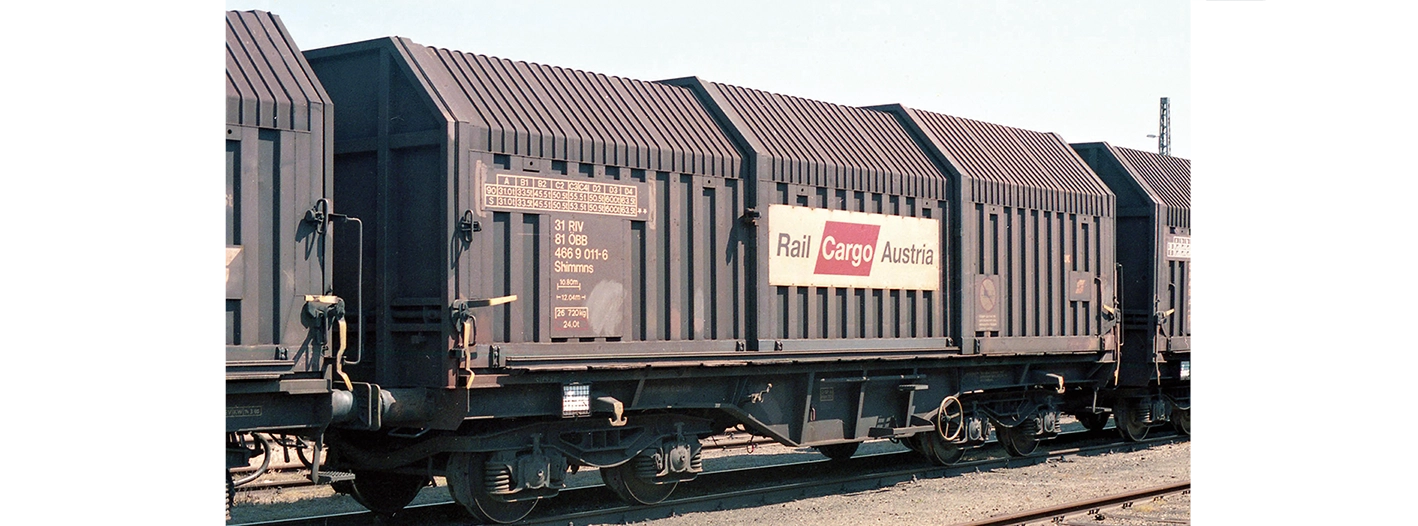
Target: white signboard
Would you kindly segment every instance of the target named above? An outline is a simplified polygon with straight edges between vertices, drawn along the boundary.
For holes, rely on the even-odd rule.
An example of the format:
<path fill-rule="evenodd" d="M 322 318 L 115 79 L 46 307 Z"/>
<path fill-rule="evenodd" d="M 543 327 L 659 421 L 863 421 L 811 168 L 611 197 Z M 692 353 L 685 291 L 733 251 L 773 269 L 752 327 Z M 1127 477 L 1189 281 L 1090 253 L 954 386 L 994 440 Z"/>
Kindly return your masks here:
<path fill-rule="evenodd" d="M 779 286 L 820 286 L 924 290 L 939 290 L 942 258 L 939 220 L 771 204 L 768 210 L 768 264 L 770 285 Z"/>
<path fill-rule="evenodd" d="M 1190 236 L 1173 235 L 1168 237 L 1166 241 L 1166 255 L 1168 259 L 1190 259 Z"/>

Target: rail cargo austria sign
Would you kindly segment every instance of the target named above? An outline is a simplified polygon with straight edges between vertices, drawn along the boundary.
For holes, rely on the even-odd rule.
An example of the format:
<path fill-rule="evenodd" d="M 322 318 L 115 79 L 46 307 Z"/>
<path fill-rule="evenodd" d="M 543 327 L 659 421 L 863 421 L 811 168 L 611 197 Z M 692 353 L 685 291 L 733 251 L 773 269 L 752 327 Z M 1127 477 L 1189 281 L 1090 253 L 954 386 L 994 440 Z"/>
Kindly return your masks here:
<path fill-rule="evenodd" d="M 768 212 L 769 283 L 776 286 L 819 286 L 927 290 L 938 290 L 940 286 L 941 256 L 939 220 L 785 205 L 770 205 Z"/>

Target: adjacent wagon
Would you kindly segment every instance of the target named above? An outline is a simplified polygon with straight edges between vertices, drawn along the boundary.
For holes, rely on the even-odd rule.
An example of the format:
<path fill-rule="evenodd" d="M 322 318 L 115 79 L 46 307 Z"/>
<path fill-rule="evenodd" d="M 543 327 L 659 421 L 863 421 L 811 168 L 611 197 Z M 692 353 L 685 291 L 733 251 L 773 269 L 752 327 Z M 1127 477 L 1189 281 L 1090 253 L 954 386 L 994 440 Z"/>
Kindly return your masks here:
<path fill-rule="evenodd" d="M 330 99 L 278 17 L 264 12 L 228 12 L 226 23 L 226 108 L 225 149 L 226 229 L 225 364 L 227 467 L 245 466 L 249 456 L 271 451 L 270 443 L 247 443 L 246 432 L 281 433 L 307 437 L 318 450 L 321 435 L 332 418 L 331 379 L 326 368 L 344 361 L 343 301 L 332 294 L 332 241 L 327 223 L 332 212 L 329 196 L 333 173 L 331 136 L 334 119 Z"/>
<path fill-rule="evenodd" d="M 1118 427 L 1128 438 L 1144 438 L 1149 426 L 1170 422 L 1180 431 L 1189 433 L 1191 325 L 1190 160 L 1100 143 L 1073 144 L 1074 148 L 1119 197 L 1117 257 L 1123 267 L 1122 308 L 1124 327 L 1123 352 L 1117 384 Z"/>

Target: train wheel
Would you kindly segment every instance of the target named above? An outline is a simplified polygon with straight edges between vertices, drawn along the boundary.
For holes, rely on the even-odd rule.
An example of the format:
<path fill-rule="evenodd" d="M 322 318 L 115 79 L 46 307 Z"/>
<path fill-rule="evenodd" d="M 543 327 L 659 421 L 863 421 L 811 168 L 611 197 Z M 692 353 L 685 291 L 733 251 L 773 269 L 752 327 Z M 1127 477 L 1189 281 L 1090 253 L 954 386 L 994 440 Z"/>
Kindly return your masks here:
<path fill-rule="evenodd" d="M 1190 409 L 1182 409 L 1174 406 L 1171 415 L 1172 426 L 1177 432 L 1183 435 L 1190 435 Z"/>
<path fill-rule="evenodd" d="M 678 481 L 659 484 L 640 478 L 636 473 L 636 458 L 619 466 L 600 469 L 600 473 L 605 485 L 613 491 L 622 499 L 630 503 L 647 504 L 655 504 L 663 501 L 670 495 L 677 486 Z"/>
<path fill-rule="evenodd" d="M 351 496 L 359 503 L 374 512 L 391 515 L 400 511 L 416 497 L 421 489 L 427 485 L 428 480 L 425 476 L 382 472 L 373 472 L 355 471 L 355 478 L 351 484 Z"/>
<path fill-rule="evenodd" d="M 535 508 L 540 499 L 534 498 L 516 501 L 500 500 L 487 492 L 488 476 L 485 469 L 486 454 L 461 452 L 450 454 L 446 472 L 449 491 L 454 500 L 478 519 L 492 523 L 505 524 L 518 521 L 525 517 Z"/>
<path fill-rule="evenodd" d="M 1020 426 L 1010 427 L 996 426 L 997 438 L 1011 456 L 1022 457 L 1032 454 L 1038 447 L 1039 441 L 1034 435 L 1031 430 L 1022 425 Z"/>
<path fill-rule="evenodd" d="M 917 434 L 905 437 L 900 439 L 900 443 L 911 450 L 922 455 L 929 457 L 929 453 L 925 449 L 923 445 L 924 433 L 917 433 Z"/>
<path fill-rule="evenodd" d="M 1137 402 L 1128 400 L 1119 400 L 1114 409 L 1114 421 L 1122 437 L 1129 441 L 1142 441 L 1148 433 L 1148 425 L 1142 421 L 1141 416 L 1134 406 Z"/>
<path fill-rule="evenodd" d="M 814 447 L 823 455 L 834 461 L 842 461 L 850 458 L 858 449 L 861 443 L 857 442 L 846 443 L 818 446 Z"/>
<path fill-rule="evenodd" d="M 1110 413 L 1099 413 L 1085 412 L 1076 414 L 1077 421 L 1088 430 L 1096 432 L 1104 429 L 1108 421 Z"/>
<path fill-rule="evenodd" d="M 923 452 L 933 463 L 941 466 L 955 464 L 963 457 L 965 450 L 956 444 L 945 440 L 938 433 L 926 432 L 918 435 Z"/>

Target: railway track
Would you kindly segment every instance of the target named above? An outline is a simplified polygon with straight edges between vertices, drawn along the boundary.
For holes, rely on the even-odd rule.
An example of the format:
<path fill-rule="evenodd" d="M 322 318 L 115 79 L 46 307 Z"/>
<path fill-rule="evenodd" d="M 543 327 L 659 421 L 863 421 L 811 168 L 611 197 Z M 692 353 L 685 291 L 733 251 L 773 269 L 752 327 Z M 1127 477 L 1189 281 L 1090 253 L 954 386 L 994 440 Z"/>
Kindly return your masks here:
<path fill-rule="evenodd" d="M 316 485 L 310 479 L 310 467 L 304 459 L 291 452 L 292 448 L 284 451 L 277 449 L 275 457 L 282 460 L 273 460 L 263 469 L 256 465 L 228 470 L 238 480 L 249 477 L 259 472 L 255 479 L 241 484 L 235 488 L 237 492 L 300 488 Z M 706 450 L 724 450 L 742 448 L 748 453 L 752 453 L 760 446 L 776 444 L 772 439 L 740 431 L 712 436 L 701 440 L 701 447 Z"/>
<path fill-rule="evenodd" d="M 681 486 L 670 499 L 656 505 L 623 505 L 603 485 L 596 484 L 564 490 L 558 497 L 543 502 L 522 524 L 578 524 L 623 523 L 663 518 L 693 512 L 748 508 L 826 495 L 872 490 L 911 480 L 944 477 L 970 472 L 1027 466 L 1070 455 L 1086 455 L 1137 450 L 1187 440 L 1179 436 L 1166 436 L 1135 443 L 1118 441 L 1114 433 L 1075 432 L 1062 435 L 1029 457 L 1009 457 L 999 445 L 993 445 L 973 451 L 964 461 L 948 467 L 930 466 L 914 451 L 861 455 L 842 461 L 820 460 L 706 472 L 692 482 Z M 414 524 L 468 524 L 473 521 L 454 503 L 437 503 L 411 507 L 393 518 L 395 523 Z M 362 512 L 305 517 L 278 521 L 244 523 L 253 526 L 278 525 L 389 524 L 390 518 Z"/>
<path fill-rule="evenodd" d="M 1164 485 L 1097 498 L 1080 501 L 967 523 L 958 526 L 1046 526 L 1082 524 L 1101 525 L 1106 521 L 1119 518 L 1140 501 L 1158 502 L 1172 495 L 1190 495 L 1190 481 L 1180 483 Z M 1161 521 L 1189 524 L 1189 521 L 1178 521 L 1163 519 Z M 1124 513 L 1115 513 L 1115 509 Z"/>

